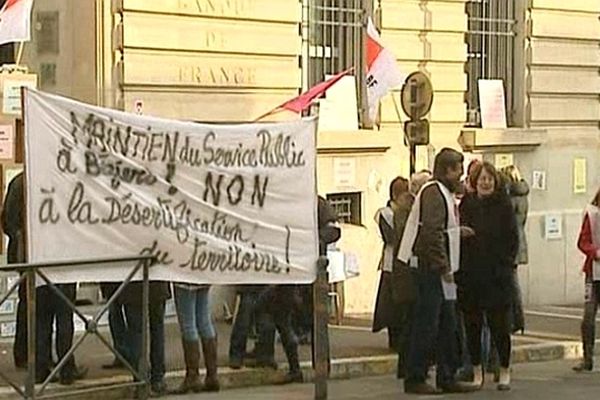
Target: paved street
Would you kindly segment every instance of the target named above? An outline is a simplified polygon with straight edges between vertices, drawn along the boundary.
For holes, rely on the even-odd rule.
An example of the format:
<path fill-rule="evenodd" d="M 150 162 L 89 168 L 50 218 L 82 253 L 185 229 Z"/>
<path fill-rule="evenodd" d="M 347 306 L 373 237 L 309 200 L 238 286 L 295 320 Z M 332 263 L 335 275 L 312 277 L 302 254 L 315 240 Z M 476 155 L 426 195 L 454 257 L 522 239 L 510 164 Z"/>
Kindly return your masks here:
<path fill-rule="evenodd" d="M 509 392 L 498 392 L 492 383 L 487 384 L 481 392 L 465 395 L 456 395 L 440 397 L 432 396 L 414 396 L 402 394 L 402 384 L 391 376 L 366 378 L 344 381 L 331 381 L 329 388 L 329 400 L 343 400 L 366 399 L 388 400 L 430 398 L 466 398 L 476 400 L 500 399 L 507 400 L 519 399 L 570 400 L 588 400 L 596 398 L 600 392 L 600 373 L 578 374 L 571 372 L 572 362 L 561 361 L 557 362 L 521 364 L 514 367 L 513 389 Z M 204 400 L 303 400 L 313 398 L 313 385 L 309 384 L 274 387 L 265 387 L 235 390 L 230 390 L 216 395 L 204 394 L 200 397 Z M 178 400 L 199 399 L 198 395 L 191 396 L 169 396 L 168 400 Z"/>
<path fill-rule="evenodd" d="M 581 316 L 581 307 L 558 307 L 547 306 L 528 309 L 526 313 L 526 335 L 515 335 L 512 342 L 516 346 L 561 340 L 578 341 Z M 387 345 L 387 335 L 384 331 L 376 334 L 371 332 L 370 316 L 359 316 L 352 318 L 345 318 L 343 326 L 330 326 L 330 335 L 333 358 L 341 358 L 390 354 Z M 90 368 L 88 378 L 99 378 L 127 374 L 124 370 L 113 371 L 100 369 L 102 364 L 110 362 L 112 357 L 108 350 L 94 337 L 86 340 L 76 354 L 77 363 Z M 179 328 L 175 319 L 171 318 L 166 326 L 166 359 L 167 369 L 171 371 L 183 368 L 183 357 L 181 348 Z M 22 381 L 25 374 L 14 369 L 12 359 L 12 341 L 7 340 L 0 342 L 0 369 L 17 381 Z M 219 334 L 219 366 L 226 366 L 231 326 L 220 322 L 217 326 Z M 300 346 L 300 359 L 306 361 L 310 359 L 310 346 Z M 280 345 L 276 345 L 276 357 L 278 362 L 285 363 L 286 360 Z M 102 330 L 107 338 L 109 337 L 106 326 Z M 253 347 L 249 341 L 249 348 Z"/>

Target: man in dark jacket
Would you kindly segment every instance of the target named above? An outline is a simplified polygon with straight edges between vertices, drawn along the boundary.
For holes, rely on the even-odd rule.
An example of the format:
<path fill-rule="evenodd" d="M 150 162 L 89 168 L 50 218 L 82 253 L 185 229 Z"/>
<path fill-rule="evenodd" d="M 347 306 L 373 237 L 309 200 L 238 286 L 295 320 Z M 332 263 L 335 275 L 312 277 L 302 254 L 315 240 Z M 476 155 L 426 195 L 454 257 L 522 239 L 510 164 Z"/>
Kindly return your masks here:
<path fill-rule="evenodd" d="M 418 290 L 418 295 L 414 310 L 414 317 L 407 363 L 407 376 L 405 383 L 405 393 L 430 394 L 472 391 L 474 388 L 457 383 L 455 379 L 455 373 L 459 363 L 459 353 L 457 343 L 457 331 L 454 301 L 446 300 L 442 280 L 451 284 L 453 281 L 448 226 L 449 217 L 448 210 L 456 209 L 455 204 L 450 204 L 442 191 L 442 184 L 450 193 L 456 193 L 460 185 L 460 179 L 463 173 L 463 155 L 454 150 L 445 147 L 435 158 L 434 171 L 434 178 L 437 182 L 422 189 L 420 196 L 420 222 L 417 235 L 413 247 L 413 253 L 418 259 L 416 279 Z M 426 383 L 429 359 L 434 353 L 437 359 L 437 389 Z"/>
<path fill-rule="evenodd" d="M 25 262 L 24 246 L 23 239 L 23 210 L 24 206 L 23 185 L 23 173 L 19 173 L 9 184 L 1 216 L 2 228 L 4 232 L 9 238 L 7 257 L 8 264 Z M 16 332 L 13 350 L 14 361 L 17 368 L 27 368 L 27 313 L 26 282 L 22 281 L 18 290 L 18 300 L 16 323 Z"/>

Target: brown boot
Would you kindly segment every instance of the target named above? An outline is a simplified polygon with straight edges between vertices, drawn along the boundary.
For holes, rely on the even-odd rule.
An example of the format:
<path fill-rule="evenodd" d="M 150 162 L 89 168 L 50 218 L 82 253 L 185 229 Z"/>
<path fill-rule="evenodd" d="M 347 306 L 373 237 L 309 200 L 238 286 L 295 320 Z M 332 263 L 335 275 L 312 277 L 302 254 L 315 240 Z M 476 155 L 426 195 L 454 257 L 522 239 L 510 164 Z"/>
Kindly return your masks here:
<path fill-rule="evenodd" d="M 190 341 L 182 340 L 183 351 L 186 369 L 186 374 L 184 379 L 180 386 L 172 394 L 186 394 L 190 392 L 199 393 L 202 389 L 202 384 L 200 380 L 199 369 L 200 351 L 198 341 Z"/>
<path fill-rule="evenodd" d="M 207 339 L 201 338 L 202 346 L 206 369 L 206 375 L 204 383 L 203 391 L 216 392 L 220 390 L 220 384 L 217 375 L 217 341 L 216 337 L 211 339 Z"/>

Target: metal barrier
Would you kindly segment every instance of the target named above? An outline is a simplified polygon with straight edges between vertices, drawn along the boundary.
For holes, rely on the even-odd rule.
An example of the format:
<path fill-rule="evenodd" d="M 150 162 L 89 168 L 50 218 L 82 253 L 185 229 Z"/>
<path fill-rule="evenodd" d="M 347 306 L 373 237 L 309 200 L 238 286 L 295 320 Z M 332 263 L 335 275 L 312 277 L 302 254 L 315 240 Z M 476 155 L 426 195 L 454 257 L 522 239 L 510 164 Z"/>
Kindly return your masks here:
<path fill-rule="evenodd" d="M 149 269 L 157 260 L 152 256 L 137 256 L 100 259 L 80 261 L 74 260 L 60 262 L 11 264 L 0 267 L 0 272 L 20 272 L 20 277 L 0 300 L 0 306 L 4 303 L 25 279 L 27 287 L 27 337 L 28 369 L 24 387 L 12 381 L 4 372 L 0 371 L 0 379 L 5 381 L 24 399 L 46 399 L 78 395 L 97 391 L 117 388 L 134 387 L 138 388 L 138 398 L 147 400 L 149 393 L 148 364 L 149 342 L 148 333 Z M 70 349 L 52 370 L 43 383 L 36 389 L 36 349 L 37 345 L 36 334 L 36 280 L 38 276 L 50 288 L 51 292 L 59 296 L 85 324 L 85 333 L 74 342 Z M 126 367 L 134 375 L 134 381 L 130 383 L 76 390 L 44 395 L 47 386 L 60 371 L 77 349 L 90 334 L 97 336 L 100 340 Z M 86 267 L 102 264 L 130 263 L 137 262 L 131 271 L 103 307 L 90 319 L 80 312 L 75 305 L 47 276 L 42 270 L 78 266 Z M 142 352 L 138 369 L 134 368 L 112 345 L 109 340 L 103 337 L 98 330 L 98 322 L 140 270 L 142 270 L 142 302 L 143 306 L 142 321 Z"/>

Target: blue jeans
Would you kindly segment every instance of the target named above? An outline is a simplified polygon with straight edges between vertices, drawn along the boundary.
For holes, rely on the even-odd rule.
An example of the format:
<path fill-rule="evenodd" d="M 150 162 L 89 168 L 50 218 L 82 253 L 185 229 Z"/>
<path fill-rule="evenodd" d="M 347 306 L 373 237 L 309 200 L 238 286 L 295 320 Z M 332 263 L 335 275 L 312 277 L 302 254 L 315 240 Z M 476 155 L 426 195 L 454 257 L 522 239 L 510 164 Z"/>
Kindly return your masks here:
<path fill-rule="evenodd" d="M 151 383 L 157 383 L 163 380 L 165 373 L 165 339 L 164 328 L 165 306 L 165 300 L 151 300 L 149 304 L 150 348 L 150 377 Z M 125 314 L 127 322 L 129 343 L 128 360 L 134 368 L 139 368 L 139 364 L 142 356 L 142 317 L 143 309 L 141 304 L 125 304 Z"/>
<path fill-rule="evenodd" d="M 242 361 L 246 352 L 246 348 L 247 340 L 253 318 L 252 317 L 255 311 L 258 294 L 257 292 L 246 288 L 240 295 L 240 302 L 239 306 L 232 329 L 230 341 L 229 356 L 230 361 Z"/>
<path fill-rule="evenodd" d="M 437 362 L 437 386 L 449 385 L 455 381 L 455 374 L 460 362 L 459 357 L 457 331 L 455 302 L 444 300 L 440 274 L 419 269 L 416 275 L 416 280 L 418 288 L 418 295 L 414 310 L 414 316 L 407 362 L 407 383 L 422 383 L 426 381 L 430 358 L 435 355 Z"/>
<path fill-rule="evenodd" d="M 200 337 L 204 339 L 212 339 L 216 337 L 216 332 L 212 320 L 209 297 L 209 287 L 203 287 L 191 289 L 191 290 L 175 285 L 174 288 L 177 313 L 182 336 L 184 341 L 198 341 Z"/>

